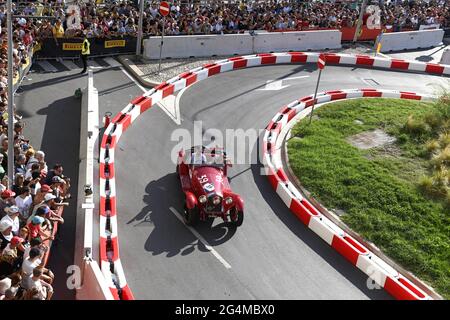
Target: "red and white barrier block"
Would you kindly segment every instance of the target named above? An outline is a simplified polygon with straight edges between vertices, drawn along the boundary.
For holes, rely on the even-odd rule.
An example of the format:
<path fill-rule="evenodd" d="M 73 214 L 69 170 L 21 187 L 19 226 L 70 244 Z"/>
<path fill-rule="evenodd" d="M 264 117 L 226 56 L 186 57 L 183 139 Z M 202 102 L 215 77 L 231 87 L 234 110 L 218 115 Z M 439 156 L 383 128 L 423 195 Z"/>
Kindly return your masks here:
<path fill-rule="evenodd" d="M 101 192 L 100 203 L 100 213 L 101 219 L 107 219 L 101 223 L 101 228 L 115 224 L 116 220 L 110 217 L 117 214 L 116 210 L 114 154 L 115 148 L 121 136 L 141 114 L 166 97 L 195 83 L 217 74 L 234 70 L 255 66 L 279 64 L 317 63 L 320 53 L 302 52 L 286 52 L 249 55 L 229 58 L 199 67 L 183 73 L 163 83 L 130 102 L 126 107 L 111 120 L 102 137 L 100 153 L 100 188 Z M 418 71 L 439 75 L 450 75 L 450 66 L 410 61 L 387 59 L 362 55 L 352 55 L 324 53 L 327 65 L 351 65 L 365 67 L 375 67 L 405 71 L 409 70 Z M 108 238 L 104 230 L 99 231 L 102 236 L 101 243 L 102 271 L 113 286 L 110 290 L 119 290 L 121 294 L 115 293 L 115 298 L 132 298 L 131 292 L 128 288 L 119 259 L 117 235 L 117 226 L 111 226 L 116 232 L 114 238 Z M 286 118 L 282 118 L 281 122 L 273 120 L 275 127 L 269 132 L 271 141 L 275 141 L 281 127 Z M 285 184 L 278 187 L 283 200 L 288 201 L 287 194 L 291 194 L 286 189 L 293 190 L 291 184 L 287 181 L 287 188 Z M 318 97 L 319 102 L 324 102 L 339 97 L 338 93 L 329 97 L 325 96 Z M 272 174 L 280 179 L 287 179 L 283 171 L 280 169 Z M 312 105 L 312 97 L 306 97 L 302 104 L 303 108 Z M 286 108 L 288 120 L 295 114 L 292 108 Z M 293 205 L 298 211 L 306 205 L 300 202 Z M 367 89 L 366 96 L 375 96 L 379 93 Z M 108 253 L 117 260 L 108 260 Z M 276 179 L 271 177 L 272 183 L 276 183 Z M 350 94 L 358 95 L 362 93 L 355 92 Z M 306 219 L 307 217 L 303 212 L 301 215 Z M 113 268 L 114 272 L 108 271 Z"/>
<path fill-rule="evenodd" d="M 281 148 L 288 129 L 293 123 L 294 117 L 301 112 L 305 115 L 309 112 L 308 108 L 313 104 L 313 96 L 308 96 L 291 103 L 284 107 L 274 117 L 267 127 L 263 140 L 264 163 L 268 179 L 271 185 L 292 213 L 310 229 L 325 241 L 354 265 L 366 274 L 377 284 L 384 289 L 396 299 L 421 300 L 431 299 L 430 296 L 369 250 L 362 244 L 346 233 L 329 219 L 320 213 L 318 209 L 302 196 L 298 190 L 289 180 L 282 167 L 281 154 Z M 317 95 L 316 104 L 343 99 L 369 97 L 396 98 L 418 100 L 429 100 L 433 97 L 408 92 L 368 89 L 354 89 L 350 90 L 344 90 L 328 91 Z"/>

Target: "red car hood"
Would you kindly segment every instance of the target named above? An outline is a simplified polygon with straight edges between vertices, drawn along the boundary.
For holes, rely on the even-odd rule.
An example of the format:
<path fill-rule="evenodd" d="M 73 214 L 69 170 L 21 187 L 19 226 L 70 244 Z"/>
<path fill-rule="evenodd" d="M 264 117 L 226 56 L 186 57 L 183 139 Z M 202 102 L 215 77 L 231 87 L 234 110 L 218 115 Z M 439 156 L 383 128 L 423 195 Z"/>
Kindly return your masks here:
<path fill-rule="evenodd" d="M 200 194 L 196 194 L 199 196 L 203 194 L 207 196 L 213 193 L 223 197 L 223 172 L 220 168 L 207 166 L 199 166 L 201 167 L 194 168 L 192 176 L 192 183 Z"/>

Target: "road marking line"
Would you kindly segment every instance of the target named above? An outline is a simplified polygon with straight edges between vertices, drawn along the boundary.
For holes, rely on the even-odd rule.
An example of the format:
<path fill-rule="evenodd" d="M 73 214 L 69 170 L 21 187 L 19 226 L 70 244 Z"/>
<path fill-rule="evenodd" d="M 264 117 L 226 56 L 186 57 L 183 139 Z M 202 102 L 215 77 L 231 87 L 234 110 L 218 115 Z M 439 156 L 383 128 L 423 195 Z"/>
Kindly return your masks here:
<path fill-rule="evenodd" d="M 298 79 L 308 78 L 309 76 L 305 75 L 307 76 L 300 76 L 296 77 L 284 78 L 277 80 L 268 80 L 266 81 L 266 85 L 264 88 L 258 89 L 256 90 L 259 91 L 276 91 L 281 90 L 290 86 L 289 84 L 287 85 L 283 85 L 283 81 L 293 80 Z"/>
<path fill-rule="evenodd" d="M 79 68 L 76 64 L 69 60 L 63 60 L 59 62 L 64 65 L 64 66 L 70 70 L 72 70 L 79 69 Z"/>
<path fill-rule="evenodd" d="M 175 208 L 171 207 L 168 208 L 172 211 L 172 212 L 191 232 L 197 239 L 203 243 L 207 250 L 211 252 L 225 267 L 227 269 L 231 269 L 231 265 L 210 245 L 209 244 L 195 229 L 185 224 L 183 219 L 181 215 Z"/>
<path fill-rule="evenodd" d="M 58 69 L 47 61 L 45 60 L 41 60 L 37 62 L 40 67 L 46 72 L 58 72 Z"/>
<path fill-rule="evenodd" d="M 110 57 L 107 57 L 102 59 L 112 67 L 122 67 L 122 65 L 116 60 Z"/>

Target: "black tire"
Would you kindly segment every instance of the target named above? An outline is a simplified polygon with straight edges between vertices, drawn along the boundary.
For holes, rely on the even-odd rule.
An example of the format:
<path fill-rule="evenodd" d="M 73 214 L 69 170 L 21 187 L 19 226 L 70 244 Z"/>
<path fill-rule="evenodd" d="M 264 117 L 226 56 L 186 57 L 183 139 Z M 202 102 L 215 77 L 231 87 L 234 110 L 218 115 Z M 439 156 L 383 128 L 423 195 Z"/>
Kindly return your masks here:
<path fill-rule="evenodd" d="M 235 208 L 234 208 L 230 210 L 230 223 L 238 227 L 242 225 L 243 223 L 244 215 L 243 211 L 238 210 Z"/>
<path fill-rule="evenodd" d="M 197 224 L 199 220 L 199 209 L 196 205 L 194 208 L 190 209 L 187 208 L 187 206 L 185 206 L 185 210 L 183 218 L 186 225 L 193 226 Z"/>

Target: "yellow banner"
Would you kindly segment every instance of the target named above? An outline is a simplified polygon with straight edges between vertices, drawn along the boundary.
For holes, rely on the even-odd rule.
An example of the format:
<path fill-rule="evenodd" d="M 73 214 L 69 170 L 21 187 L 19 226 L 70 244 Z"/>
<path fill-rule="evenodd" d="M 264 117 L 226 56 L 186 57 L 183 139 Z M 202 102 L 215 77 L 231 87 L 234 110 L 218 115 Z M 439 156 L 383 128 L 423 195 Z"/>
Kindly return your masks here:
<path fill-rule="evenodd" d="M 105 41 L 105 48 L 123 47 L 125 47 L 125 40 L 109 40 Z"/>
<path fill-rule="evenodd" d="M 63 47 L 62 45 L 63 50 L 68 51 L 68 50 L 75 51 L 81 51 L 82 45 L 82 43 L 63 43 Z"/>

